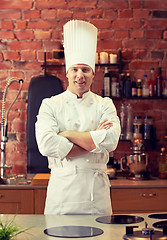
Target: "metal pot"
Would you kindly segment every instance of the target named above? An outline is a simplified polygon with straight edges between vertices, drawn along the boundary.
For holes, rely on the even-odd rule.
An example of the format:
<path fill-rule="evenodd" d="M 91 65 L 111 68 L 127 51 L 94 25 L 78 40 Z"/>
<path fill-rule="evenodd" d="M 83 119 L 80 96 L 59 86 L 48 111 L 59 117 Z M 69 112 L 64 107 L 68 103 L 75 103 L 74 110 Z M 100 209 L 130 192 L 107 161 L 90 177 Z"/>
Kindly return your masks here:
<path fill-rule="evenodd" d="M 122 167 L 123 165 L 122 170 L 126 170 L 129 169 L 130 171 L 131 172 L 135 174 L 140 174 L 142 172 L 146 172 L 147 170 L 149 158 L 149 155 L 145 153 L 140 153 L 142 154 L 135 154 L 129 155 L 123 158 L 122 159 L 122 163 L 123 161 L 122 165 Z"/>

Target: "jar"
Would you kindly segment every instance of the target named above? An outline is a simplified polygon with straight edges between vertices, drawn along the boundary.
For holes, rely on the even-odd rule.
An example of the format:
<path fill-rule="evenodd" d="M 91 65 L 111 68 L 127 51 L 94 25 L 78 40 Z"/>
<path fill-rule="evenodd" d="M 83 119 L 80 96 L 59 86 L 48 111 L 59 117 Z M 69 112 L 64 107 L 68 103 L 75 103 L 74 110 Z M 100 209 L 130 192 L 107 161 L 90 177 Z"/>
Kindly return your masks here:
<path fill-rule="evenodd" d="M 144 117 L 143 132 L 143 139 L 146 140 L 150 140 L 151 139 L 152 127 L 153 127 L 152 124 L 152 117 L 150 116 L 146 116 Z"/>
<path fill-rule="evenodd" d="M 142 120 L 141 116 L 134 116 L 133 123 L 133 138 L 136 139 L 137 138 L 142 139 Z"/>

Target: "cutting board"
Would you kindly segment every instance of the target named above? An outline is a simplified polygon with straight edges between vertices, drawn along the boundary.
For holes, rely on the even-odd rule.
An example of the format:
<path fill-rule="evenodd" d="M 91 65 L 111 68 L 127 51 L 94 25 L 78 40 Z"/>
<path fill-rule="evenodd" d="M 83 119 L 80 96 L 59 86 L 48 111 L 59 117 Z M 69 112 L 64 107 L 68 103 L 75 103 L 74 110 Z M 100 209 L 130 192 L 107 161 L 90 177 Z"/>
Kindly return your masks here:
<path fill-rule="evenodd" d="M 33 186 L 47 186 L 48 185 L 49 177 L 50 179 L 50 174 L 48 173 L 40 173 L 36 174 L 33 178 L 32 183 Z"/>

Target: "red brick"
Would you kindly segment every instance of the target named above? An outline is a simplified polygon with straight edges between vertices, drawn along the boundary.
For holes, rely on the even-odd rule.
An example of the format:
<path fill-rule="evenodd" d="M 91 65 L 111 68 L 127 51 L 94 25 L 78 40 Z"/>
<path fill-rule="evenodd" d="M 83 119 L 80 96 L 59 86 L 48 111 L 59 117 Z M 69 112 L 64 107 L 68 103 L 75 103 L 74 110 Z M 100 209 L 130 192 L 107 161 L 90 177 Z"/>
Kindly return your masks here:
<path fill-rule="evenodd" d="M 134 54 L 134 58 L 137 59 L 141 59 L 146 57 L 148 53 L 148 51 L 146 50 L 135 50 Z"/>
<path fill-rule="evenodd" d="M 9 61 L 3 61 L 5 62 L 0 62 L 0 67 L 1 71 L 3 68 L 4 70 L 7 69 L 11 69 L 11 62 Z"/>
<path fill-rule="evenodd" d="M 73 19 L 79 19 L 77 20 L 81 19 L 82 20 L 87 18 L 87 12 L 86 12 L 84 8 L 84 10 L 82 9 L 78 9 L 78 11 L 75 11 L 73 14 Z"/>
<path fill-rule="evenodd" d="M 157 68 L 158 66 L 158 61 L 154 60 L 156 61 L 148 60 L 142 60 L 144 61 L 140 60 L 132 60 L 130 64 L 129 63 L 129 68 L 132 69 L 138 70 L 139 69 L 146 69 Z"/>
<path fill-rule="evenodd" d="M 6 79 L 7 77 L 8 79 L 8 71 L 3 69 L 4 70 L 0 70 L 0 80 L 2 84 L 2 80 Z"/>
<path fill-rule="evenodd" d="M 68 8 L 96 8 L 97 1 L 95 0 L 90 1 L 80 0 L 81 1 L 74 0 L 70 0 L 68 3 Z"/>
<path fill-rule="evenodd" d="M 32 30 L 23 30 L 19 31 L 15 31 L 15 33 L 17 40 L 29 40 L 34 39 L 34 34 Z"/>
<path fill-rule="evenodd" d="M 26 29 L 26 27 L 27 21 L 23 20 L 17 20 L 16 23 L 16 27 L 15 25 L 16 29 Z"/>
<path fill-rule="evenodd" d="M 149 10 L 145 9 L 133 9 L 133 17 L 136 18 L 142 18 L 147 19 L 149 16 Z"/>
<path fill-rule="evenodd" d="M 20 58 L 19 53 L 15 51 L 4 51 L 4 59 L 7 60 L 19 60 Z"/>
<path fill-rule="evenodd" d="M 36 40 L 41 39 L 50 39 L 51 37 L 52 30 L 45 31 L 39 30 L 34 30 L 35 39 L 38 39 Z"/>
<path fill-rule="evenodd" d="M 111 28 L 111 21 L 108 19 L 94 19 L 90 21 L 92 22 L 91 23 L 95 25 L 98 29 L 107 29 Z"/>
<path fill-rule="evenodd" d="M 130 3 L 130 7 L 134 9 L 140 8 L 138 9 L 142 8 L 142 4 L 141 0 L 131 0 Z"/>
<path fill-rule="evenodd" d="M 104 18 L 107 18 L 114 19 L 118 17 L 118 14 L 116 10 L 114 9 L 105 9 L 103 15 Z"/>
<path fill-rule="evenodd" d="M 36 8 L 39 9 L 49 9 L 54 8 L 52 9 L 56 8 L 54 9 L 61 8 L 66 8 L 67 6 L 67 4 L 65 0 L 55 0 L 57 1 L 53 0 L 41 0 L 43 1 L 39 0 L 36 0 L 35 5 Z"/>
<path fill-rule="evenodd" d="M 161 10 L 167 9 L 167 1 L 165 0 L 162 1 L 158 0 L 160 1 L 150 0 L 146 0 L 148 1 L 144 1 L 144 5 L 143 6 L 144 8 L 153 9 L 160 9 L 158 10 L 163 9 Z"/>
<path fill-rule="evenodd" d="M 91 18 L 101 18 L 103 14 L 103 11 L 100 9 L 92 9 L 90 10 L 89 10 L 86 12 L 88 17 Z M 104 17 L 107 17 L 105 15 L 104 13 Z M 110 19 L 111 17 L 113 15 L 110 15 Z"/>
<path fill-rule="evenodd" d="M 39 63 L 34 61 L 29 62 L 25 61 L 20 62 L 22 61 L 17 62 L 19 61 L 15 61 L 13 65 L 14 65 L 15 69 L 22 69 L 24 67 L 25 70 L 36 69 L 36 70 L 41 69 L 41 67 Z"/>
<path fill-rule="evenodd" d="M 19 10 L 9 10 L 8 6 L 6 9 L 8 9 L 8 10 L 2 10 L 3 11 L 0 10 L 0 19 L 4 19 L 3 20 L 7 19 L 11 20 L 12 19 L 17 19 L 21 18 L 21 11 Z M 8 3 L 9 6 L 11 4 Z M 2 8 L 0 7 L 1 10 Z"/>
<path fill-rule="evenodd" d="M 146 38 L 149 39 L 161 39 L 162 34 L 162 30 L 158 30 L 158 28 L 155 32 L 155 28 L 154 30 L 146 30 Z"/>
<path fill-rule="evenodd" d="M 133 17 L 133 13 L 132 9 L 122 9 L 124 10 L 119 10 L 118 13 L 118 17 L 121 18 L 132 18 Z"/>
<path fill-rule="evenodd" d="M 15 27 L 13 27 L 13 22 L 11 21 L 2 21 L 0 22 L 1 26 L 1 29 L 6 29 L 11 30 Z"/>
<path fill-rule="evenodd" d="M 57 11 L 54 9 L 45 9 L 41 11 L 41 18 L 44 19 L 56 19 L 56 15 Z"/>
<path fill-rule="evenodd" d="M 14 78 L 23 79 L 24 81 L 24 75 L 23 71 L 17 71 L 13 70 L 11 71 L 10 72 L 10 78 Z M 23 84 L 24 84 L 24 83 L 23 82 Z"/>
<path fill-rule="evenodd" d="M 106 30 L 102 31 L 99 33 L 99 36 L 101 40 L 110 39 L 114 36 L 114 31 L 110 30 L 111 31 L 104 31 Z"/>
<path fill-rule="evenodd" d="M 52 33 L 52 38 L 55 39 L 62 39 L 62 32 L 59 30 L 54 30 L 53 28 Z"/>
<path fill-rule="evenodd" d="M 0 52 L 0 61 L 2 61 L 4 59 L 3 56 L 2 52 Z"/>
<path fill-rule="evenodd" d="M 164 31 L 163 34 L 163 39 L 166 40 L 167 40 L 167 31 Z"/>
<path fill-rule="evenodd" d="M 114 49 L 117 49 L 121 48 L 122 44 L 121 46 L 121 40 L 100 40 L 102 41 L 98 41 L 97 47 L 98 45 L 98 50 Z"/>
<path fill-rule="evenodd" d="M 14 39 L 15 38 L 13 32 L 11 31 L 2 31 L 4 30 L 0 31 L 0 39 Z"/>
<path fill-rule="evenodd" d="M 130 20 L 126 19 L 118 19 L 114 21 L 113 20 L 112 26 L 113 28 L 118 29 L 130 29 L 137 28 L 137 29 L 141 27 L 141 22 L 138 20 L 128 19 Z"/>
<path fill-rule="evenodd" d="M 57 11 L 57 18 L 59 19 L 63 19 L 72 18 L 72 13 L 73 15 L 72 11 L 69 10 L 59 9 Z"/>
<path fill-rule="evenodd" d="M 45 49 L 45 51 L 52 51 L 54 49 L 60 50 L 61 45 L 61 41 L 57 40 L 59 41 L 54 40 L 56 41 L 52 40 L 49 40 L 51 41 L 43 41 L 43 49 Z"/>
<path fill-rule="evenodd" d="M 144 48 L 145 49 L 149 48 L 153 46 L 153 42 L 150 40 L 140 39 L 136 39 L 138 40 L 124 40 L 123 43 L 123 47 L 128 48 L 137 49 L 135 48 L 142 49 Z"/>
<path fill-rule="evenodd" d="M 22 61 L 35 60 L 36 58 L 36 50 L 22 50 L 21 53 L 21 59 Z"/>
<path fill-rule="evenodd" d="M 37 50 L 42 48 L 42 46 L 41 42 L 36 42 L 20 41 L 14 41 L 8 44 L 9 48 L 9 49 L 14 50 L 18 50 L 31 49 L 35 49 Z"/>
<path fill-rule="evenodd" d="M 36 19 L 40 18 L 40 11 L 38 10 L 27 10 L 23 12 L 23 18 L 26 19 Z"/>
<path fill-rule="evenodd" d="M 154 30 L 161 29 L 166 29 L 167 24 L 167 20 L 165 19 L 166 20 L 162 19 L 151 19 L 153 20 L 149 20 L 145 21 L 144 27 L 148 29 L 156 29 Z"/>
<path fill-rule="evenodd" d="M 48 21 L 40 20 L 36 21 L 32 21 L 28 22 L 28 28 L 33 29 L 50 29 L 52 27 L 52 23 Z"/>
<path fill-rule="evenodd" d="M 129 37 L 129 31 L 127 30 L 115 30 L 115 39 L 124 39 Z"/>
<path fill-rule="evenodd" d="M 133 59 L 133 51 L 128 49 L 124 49 L 122 52 L 122 55 L 123 59 Z"/>
<path fill-rule="evenodd" d="M 160 41 L 155 41 L 154 44 L 156 49 L 162 49 L 166 50 L 167 48 L 167 41 L 163 40 L 158 40 Z"/>
<path fill-rule="evenodd" d="M 19 9 L 17 8 L 22 9 L 28 9 L 32 7 L 33 0 L 14 0 L 10 1 L 10 2 L 5 0 L 1 0 L 1 9 Z"/>
<path fill-rule="evenodd" d="M 142 30 L 132 30 L 130 34 L 130 36 L 132 39 L 137 38 L 139 39 L 140 37 L 140 39 L 144 38 L 144 31 Z"/>
<path fill-rule="evenodd" d="M 128 8 L 128 2 L 125 0 L 114 1 L 108 0 L 103 1 L 105 0 L 99 0 L 97 6 L 98 8 L 111 9 L 123 9 Z"/>

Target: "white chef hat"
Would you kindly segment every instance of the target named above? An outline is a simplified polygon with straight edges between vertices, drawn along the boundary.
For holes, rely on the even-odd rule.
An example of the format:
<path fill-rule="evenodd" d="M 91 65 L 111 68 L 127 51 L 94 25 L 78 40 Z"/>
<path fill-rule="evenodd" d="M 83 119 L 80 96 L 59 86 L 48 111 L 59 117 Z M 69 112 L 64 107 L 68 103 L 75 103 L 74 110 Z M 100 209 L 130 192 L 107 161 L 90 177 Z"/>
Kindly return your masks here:
<path fill-rule="evenodd" d="M 66 73 L 70 67 L 75 64 L 85 64 L 91 67 L 94 72 L 95 72 L 95 60 L 96 56 L 97 38 L 97 29 L 94 25 L 84 21 L 80 20 L 70 20 L 65 24 L 63 28 L 64 36 L 64 48 L 66 67 Z"/>

